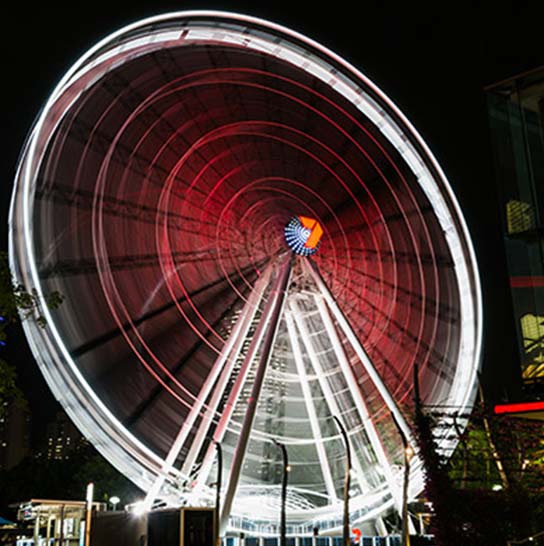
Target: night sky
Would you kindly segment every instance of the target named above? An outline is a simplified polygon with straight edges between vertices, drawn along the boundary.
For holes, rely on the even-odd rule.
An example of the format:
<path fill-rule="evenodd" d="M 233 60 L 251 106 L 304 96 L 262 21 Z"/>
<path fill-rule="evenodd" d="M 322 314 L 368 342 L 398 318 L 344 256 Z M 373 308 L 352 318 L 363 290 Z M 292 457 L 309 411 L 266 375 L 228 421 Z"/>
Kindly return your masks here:
<path fill-rule="evenodd" d="M 178 2 L 136 1 L 128 4 L 75 3 L 69 11 L 46 2 L 33 11 L 27 2 L 12 2 L 3 12 L 2 52 L 3 96 L 2 119 L 3 152 L 0 157 L 2 178 L 0 237 L 2 248 L 7 248 L 7 214 L 16 162 L 26 135 L 46 98 L 67 69 L 89 48 L 106 35 L 140 18 L 170 11 L 190 9 L 220 9 L 262 17 L 290 27 L 325 45 L 359 68 L 379 85 L 410 119 L 434 152 L 452 184 L 468 223 L 476 249 L 483 284 L 485 321 L 484 379 L 492 398 L 500 398 L 506 386 L 516 384 L 510 380 L 517 355 L 514 343 L 514 329 L 499 224 L 499 213 L 494 186 L 483 87 L 544 63 L 544 47 L 541 41 L 541 20 L 536 10 L 538 2 L 503 4 L 500 10 L 497 3 L 476 7 L 453 2 L 457 10 L 446 10 L 437 2 L 434 12 L 411 2 L 329 2 L 326 10 L 306 2 Z M 17 365 L 22 386 L 29 398 L 36 430 L 50 418 L 56 407 L 19 330 L 15 328 L 1 356 Z"/>

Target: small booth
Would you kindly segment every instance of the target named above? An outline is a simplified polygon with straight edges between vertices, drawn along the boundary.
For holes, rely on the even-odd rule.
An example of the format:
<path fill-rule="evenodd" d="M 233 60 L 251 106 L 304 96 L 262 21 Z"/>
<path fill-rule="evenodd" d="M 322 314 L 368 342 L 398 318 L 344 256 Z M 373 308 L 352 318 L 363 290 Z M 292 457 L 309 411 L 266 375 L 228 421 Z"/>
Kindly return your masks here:
<path fill-rule="evenodd" d="M 179 508 L 177 509 L 161 509 L 142 514 L 127 511 L 123 512 L 98 512 L 93 514 L 91 529 L 91 537 L 90 546 L 214 546 L 215 512 L 212 508 Z"/>
<path fill-rule="evenodd" d="M 28 539 L 20 539 L 36 546 L 84 546 L 84 535 L 86 502 L 82 501 L 66 500 L 32 499 L 19 505 L 17 519 L 27 524 L 32 523 L 32 532 Z M 96 503 L 92 505 L 93 512 L 98 512 L 106 509 L 105 503 Z"/>

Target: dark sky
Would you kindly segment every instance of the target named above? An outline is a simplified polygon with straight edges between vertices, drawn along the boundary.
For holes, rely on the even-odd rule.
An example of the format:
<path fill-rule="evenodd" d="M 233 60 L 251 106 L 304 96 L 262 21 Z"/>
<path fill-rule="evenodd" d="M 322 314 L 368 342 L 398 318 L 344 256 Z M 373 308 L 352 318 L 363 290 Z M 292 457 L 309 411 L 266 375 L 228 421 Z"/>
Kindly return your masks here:
<path fill-rule="evenodd" d="M 47 2 L 34 9 L 26 2 L 11 2 L 7 10 L 3 9 L 2 58 L 2 120 L 3 152 L 0 157 L 3 189 L 0 202 L 0 239 L 3 249 L 7 244 L 7 210 L 17 156 L 34 118 L 51 90 L 71 64 L 98 40 L 122 26 L 144 17 L 170 11 L 189 9 L 221 9 L 263 17 L 288 26 L 326 45 L 365 72 L 398 104 L 433 150 L 451 182 L 462 207 L 473 236 L 482 276 L 486 317 L 484 374 L 493 396 L 499 395 L 507 381 L 509 363 L 515 359 L 514 333 L 499 225 L 499 213 L 494 192 L 483 86 L 544 63 L 544 47 L 541 41 L 541 20 L 536 10 L 537 2 L 493 3 L 486 5 L 475 2 L 435 3 L 433 11 L 413 2 L 328 2 L 326 9 L 313 2 L 161 2 L 149 0 L 124 3 L 76 2 L 68 10 Z M 15 330 L 3 355 L 17 364 L 23 386 L 27 392 L 35 415 L 40 406 L 44 418 L 52 412 L 52 399 L 20 334 Z M 456 9 L 443 8 L 447 3 Z"/>

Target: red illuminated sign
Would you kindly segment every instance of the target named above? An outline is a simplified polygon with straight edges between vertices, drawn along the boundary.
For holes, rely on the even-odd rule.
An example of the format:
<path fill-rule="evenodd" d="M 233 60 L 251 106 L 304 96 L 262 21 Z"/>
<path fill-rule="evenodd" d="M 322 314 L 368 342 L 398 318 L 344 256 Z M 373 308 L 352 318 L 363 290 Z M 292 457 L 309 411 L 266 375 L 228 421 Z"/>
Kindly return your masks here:
<path fill-rule="evenodd" d="M 513 288 L 525 288 L 544 287 L 544 276 L 515 276 L 510 278 L 510 286 Z"/>
<path fill-rule="evenodd" d="M 523 413 L 525 412 L 542 411 L 544 410 L 544 401 L 537 401 L 533 402 L 515 403 L 495 405 L 494 412 L 496 414 Z"/>
<path fill-rule="evenodd" d="M 314 219 L 303 216 L 299 216 L 300 223 L 307 229 L 311 231 L 304 245 L 307 248 L 313 249 L 317 247 L 323 233 L 323 230 L 320 224 Z"/>

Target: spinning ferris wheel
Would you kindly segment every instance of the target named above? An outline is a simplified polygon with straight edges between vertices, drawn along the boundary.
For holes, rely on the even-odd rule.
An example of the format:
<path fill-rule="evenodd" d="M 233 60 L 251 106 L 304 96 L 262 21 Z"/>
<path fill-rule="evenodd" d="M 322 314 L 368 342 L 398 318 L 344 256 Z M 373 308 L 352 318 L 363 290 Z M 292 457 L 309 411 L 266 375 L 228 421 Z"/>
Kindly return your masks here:
<path fill-rule="evenodd" d="M 353 454 L 352 520 L 377 524 L 401 503 L 402 443 L 393 419 L 409 438 L 414 365 L 418 366 L 421 395 L 425 403 L 466 409 L 473 403 L 481 340 L 480 290 L 474 253 L 462 215 L 440 166 L 411 124 L 375 84 L 335 54 L 294 31 L 258 19 L 220 12 L 182 12 L 151 18 L 125 28 L 97 44 L 70 69 L 48 99 L 33 128 L 21 156 L 11 208 L 11 265 L 19 281 L 40 294 L 59 289 L 66 301 L 56 312 L 44 310 L 49 325 L 44 329 L 25 323 L 28 340 L 49 386 L 79 428 L 107 459 L 146 492 L 149 504 L 156 498 L 173 505 L 211 503 L 214 495 L 214 440 L 223 446 L 225 470 L 222 492 L 225 499 L 224 525 L 261 534 L 276 532 L 282 464 L 273 441 L 284 443 L 290 455 L 288 526 L 299 534 L 310 533 L 313 527 L 340 528 L 344 449 L 332 416 L 338 416 L 348 432 Z M 422 491 L 422 465 L 416 460 L 412 467 L 410 497 Z M 446 438 L 441 446 L 446 452 L 455 446 Z"/>

